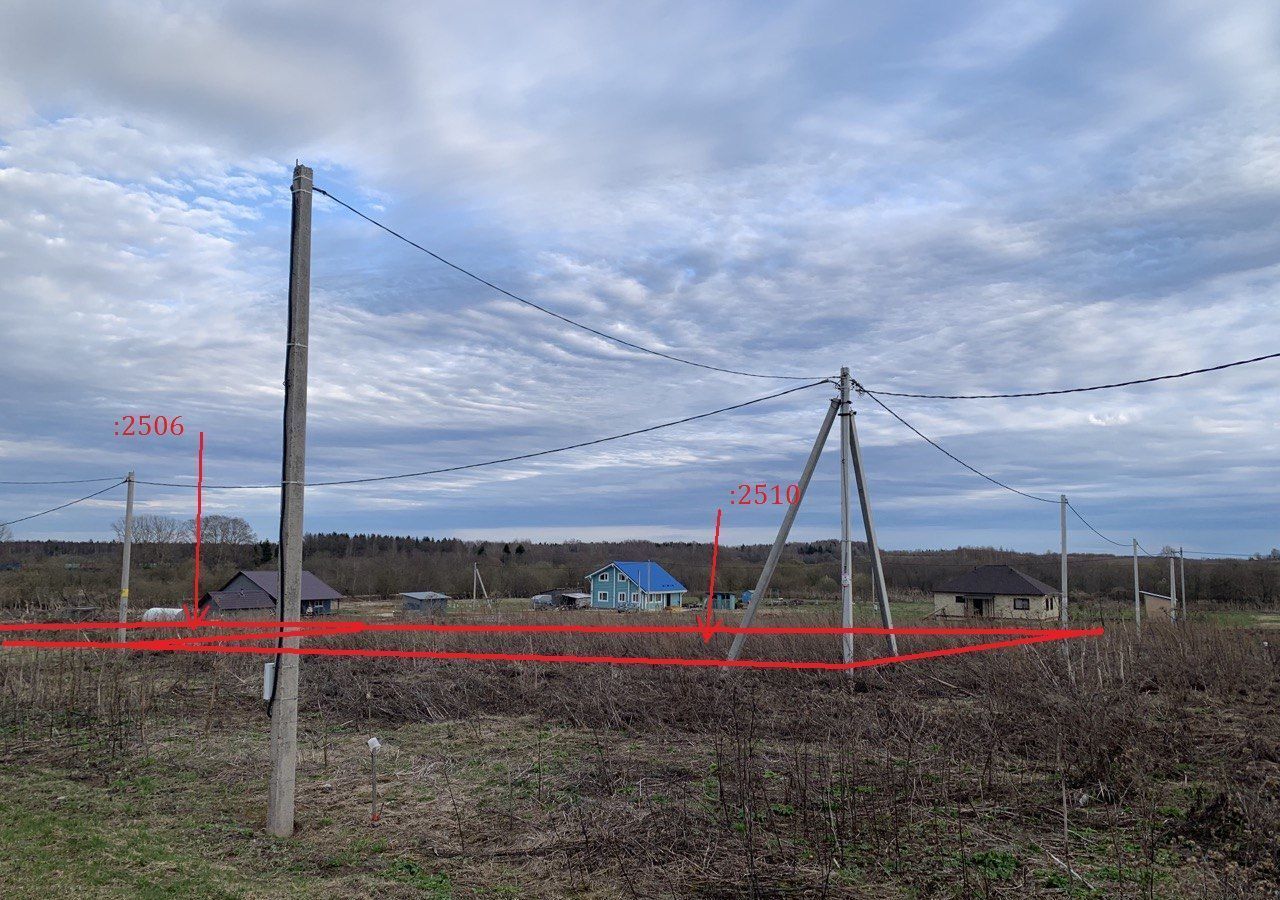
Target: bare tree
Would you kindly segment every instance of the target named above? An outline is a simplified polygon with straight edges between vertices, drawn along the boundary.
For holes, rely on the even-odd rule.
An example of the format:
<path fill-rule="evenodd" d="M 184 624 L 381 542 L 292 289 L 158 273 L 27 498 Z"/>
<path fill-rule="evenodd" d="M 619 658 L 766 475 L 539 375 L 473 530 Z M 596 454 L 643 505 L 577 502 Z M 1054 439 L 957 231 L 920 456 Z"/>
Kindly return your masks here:
<path fill-rule="evenodd" d="M 215 563 L 221 560 L 236 548 L 256 543 L 257 537 L 249 523 L 241 517 L 220 515 L 206 515 L 201 520 L 201 530 L 202 544 L 209 549 L 209 562 Z M 185 526 L 191 540 L 194 540 L 194 519 L 186 521 Z"/>
<path fill-rule="evenodd" d="M 7 525 L 0 525 L 0 542 L 12 540 L 13 533 L 11 527 Z"/>

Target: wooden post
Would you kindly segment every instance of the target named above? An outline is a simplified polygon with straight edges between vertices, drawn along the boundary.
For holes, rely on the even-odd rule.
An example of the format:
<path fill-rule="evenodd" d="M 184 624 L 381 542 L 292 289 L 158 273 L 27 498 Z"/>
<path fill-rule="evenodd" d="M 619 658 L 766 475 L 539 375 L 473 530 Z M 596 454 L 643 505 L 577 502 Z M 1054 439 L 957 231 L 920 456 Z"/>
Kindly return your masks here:
<path fill-rule="evenodd" d="M 887 629 L 893 629 L 893 623 L 886 581 L 883 570 L 881 555 L 873 519 L 860 445 L 856 429 L 856 413 L 851 413 L 847 421 L 850 440 L 851 456 L 862 513 L 864 526 L 872 562 L 873 590 L 877 597 L 882 626 Z M 890 656 L 898 656 L 897 636 L 890 632 L 885 638 Z"/>
<path fill-rule="evenodd" d="M 1182 608 L 1182 617 L 1183 621 L 1187 621 L 1187 597 L 1185 577 L 1185 552 L 1181 546 L 1179 552 L 1180 597 Z"/>
<path fill-rule="evenodd" d="M 292 186 L 292 223 L 290 261 L 288 330 L 286 360 L 280 539 L 279 619 L 291 622 L 300 621 L 307 387 L 311 221 L 313 173 L 309 167 L 296 164 Z M 268 830 L 275 836 L 290 837 L 294 829 L 299 671 L 299 655 L 285 652 L 278 655 L 271 705 L 271 773 L 268 803 Z M 282 649 L 297 649 L 301 640 L 294 637 L 280 639 Z"/>
<path fill-rule="evenodd" d="M 1141 621 L 1142 617 L 1140 593 L 1139 580 L 1138 545 L 1136 537 L 1132 541 L 1133 564 L 1134 602 L 1135 624 L 1136 633 L 1140 638 L 1141 632 Z"/>
<path fill-rule="evenodd" d="M 850 429 L 846 425 L 851 416 L 850 397 L 850 375 L 847 367 L 842 367 L 840 374 L 839 420 L 840 424 L 840 447 L 841 573 L 842 627 L 851 628 L 853 624 L 852 585 L 851 519 L 850 509 L 851 469 Z M 846 633 L 841 636 L 842 658 L 846 664 L 853 660 L 853 635 Z"/>
<path fill-rule="evenodd" d="M 1067 534 L 1067 498 L 1064 493 L 1060 498 L 1060 522 L 1061 544 L 1060 577 L 1060 587 L 1061 593 L 1059 613 L 1060 624 L 1063 628 L 1067 627 L 1068 621 L 1068 557 Z M 1062 644 L 1065 651 L 1067 648 L 1067 642 L 1063 640 Z"/>
<path fill-rule="evenodd" d="M 127 494 L 124 526 L 119 606 L 119 621 L 122 625 L 127 621 L 129 600 L 130 584 L 131 552 L 135 483 L 135 473 L 131 470 L 127 476 Z M 126 641 L 126 629 L 120 628 L 117 632 L 117 642 L 122 643 Z"/>

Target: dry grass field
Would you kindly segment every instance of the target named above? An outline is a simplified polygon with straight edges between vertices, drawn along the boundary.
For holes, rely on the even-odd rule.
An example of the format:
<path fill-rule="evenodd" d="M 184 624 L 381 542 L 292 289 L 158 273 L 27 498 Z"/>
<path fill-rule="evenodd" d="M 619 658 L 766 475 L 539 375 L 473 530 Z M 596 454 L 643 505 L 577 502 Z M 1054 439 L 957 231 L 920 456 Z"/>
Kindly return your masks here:
<path fill-rule="evenodd" d="M 616 898 L 1022 897 L 1275 898 L 1280 882 L 1280 654 L 1273 630 L 1208 621 L 1149 629 L 1138 642 L 1128 624 L 1108 624 L 1107 636 L 1072 643 L 1069 665 L 1058 644 L 946 658 L 857 672 L 744 671 L 311 657 L 304 659 L 297 836 L 288 842 L 264 836 L 267 746 L 259 657 L 11 650 L 0 654 L 0 875 L 4 896 L 149 897 L 445 897 Z M 341 646 L 454 647 L 641 655 L 722 655 L 727 637 L 704 644 L 683 636 L 376 636 L 321 641 Z M 829 637 L 752 639 L 753 657 L 835 659 L 838 649 Z M 379 761 L 380 824 L 370 825 L 368 736 L 386 744 Z M 459 618 L 530 620 L 520 603 L 456 611 Z M 833 609 L 771 609 L 776 621 L 825 622 Z M 344 607 L 342 616 L 386 620 L 395 610 L 375 603 Z M 615 613 L 542 613 L 542 621 L 618 621 Z M 903 637 L 903 651 L 940 645 L 937 638 Z M 865 637 L 858 652 L 876 656 L 881 644 Z"/>

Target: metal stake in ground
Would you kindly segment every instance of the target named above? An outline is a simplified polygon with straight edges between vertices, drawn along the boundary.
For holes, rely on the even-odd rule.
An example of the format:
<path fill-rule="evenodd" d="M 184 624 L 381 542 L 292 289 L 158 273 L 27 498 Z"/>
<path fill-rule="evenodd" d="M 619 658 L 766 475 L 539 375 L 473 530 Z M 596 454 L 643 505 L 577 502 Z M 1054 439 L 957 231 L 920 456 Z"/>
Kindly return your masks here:
<path fill-rule="evenodd" d="M 123 625 L 127 620 L 128 612 L 132 533 L 135 481 L 135 473 L 131 470 L 126 477 L 127 489 L 126 507 L 124 525 L 119 607 L 119 622 Z M 117 631 L 117 641 L 123 643 L 126 639 L 126 630 L 122 628 Z"/>
<path fill-rule="evenodd" d="M 367 741 L 370 751 L 371 773 L 371 825 L 378 825 L 380 818 L 380 814 L 378 809 L 377 790 L 376 757 L 381 745 L 377 737 L 372 737 Z"/>
<path fill-rule="evenodd" d="M 841 577 L 842 627 L 851 628 L 853 624 L 852 585 L 851 521 L 850 506 L 850 431 L 846 424 L 851 417 L 849 369 L 842 367 L 840 374 L 840 396 L 839 403 L 840 439 Z M 842 639 L 842 657 L 845 664 L 853 661 L 853 634 L 843 634 Z"/>
<path fill-rule="evenodd" d="M 868 487 L 856 427 L 856 413 L 851 413 L 847 420 L 852 461 L 867 540 L 872 562 L 873 590 L 877 597 L 882 626 L 887 629 L 893 629 L 892 616 L 886 582 L 870 504 Z M 885 635 L 890 656 L 898 656 L 896 635 L 891 632 Z"/>
<path fill-rule="evenodd" d="M 742 621 L 742 627 L 751 627 L 756 611 L 767 589 L 801 504 L 839 408 L 839 400 L 832 399 L 825 418 L 812 448 L 799 482 L 796 502 L 788 505 L 781 524 Z M 740 633 L 735 636 L 728 655 L 729 660 L 738 660 L 746 638 L 746 633 Z"/>
<path fill-rule="evenodd" d="M 280 596 L 279 619 L 297 622 L 301 617 L 301 581 L 307 385 L 307 359 L 313 170 L 296 164 L 292 186 L 292 220 L 289 289 L 289 313 L 286 361 L 280 540 Z M 272 765 L 268 803 L 268 829 L 274 836 L 287 837 L 293 835 L 296 779 L 299 655 L 285 652 L 278 656 L 271 705 L 271 751 Z M 300 641 L 298 637 L 282 638 L 283 648 L 298 648 Z"/>

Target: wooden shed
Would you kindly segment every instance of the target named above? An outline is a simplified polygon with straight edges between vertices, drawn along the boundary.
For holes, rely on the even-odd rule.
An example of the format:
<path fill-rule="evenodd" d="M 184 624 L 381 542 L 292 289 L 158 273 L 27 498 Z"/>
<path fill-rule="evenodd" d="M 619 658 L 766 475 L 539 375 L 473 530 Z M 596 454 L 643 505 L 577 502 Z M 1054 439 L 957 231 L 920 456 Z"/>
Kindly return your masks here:
<path fill-rule="evenodd" d="M 1143 620 L 1148 621 L 1160 621 L 1169 622 L 1176 621 L 1177 615 L 1177 601 L 1168 596 L 1148 591 L 1139 591 L 1141 601 Z"/>

